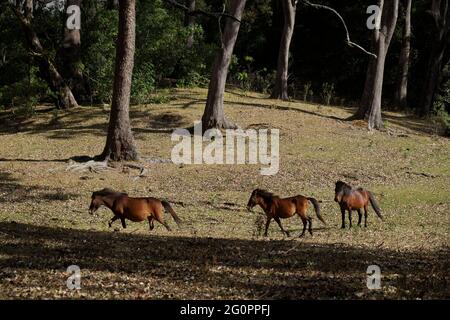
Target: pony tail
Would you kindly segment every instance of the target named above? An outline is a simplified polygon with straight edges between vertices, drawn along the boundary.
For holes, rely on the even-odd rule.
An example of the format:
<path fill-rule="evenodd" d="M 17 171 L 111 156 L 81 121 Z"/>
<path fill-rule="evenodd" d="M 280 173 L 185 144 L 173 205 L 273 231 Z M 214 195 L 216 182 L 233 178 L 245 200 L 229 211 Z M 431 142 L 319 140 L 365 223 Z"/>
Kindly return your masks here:
<path fill-rule="evenodd" d="M 164 200 L 161 201 L 161 202 L 165 210 L 170 213 L 177 224 L 178 225 L 180 225 L 182 221 L 181 220 L 177 215 L 171 206 L 168 201 Z"/>
<path fill-rule="evenodd" d="M 310 197 L 306 198 L 313 204 L 316 214 L 319 220 L 325 225 L 326 225 L 326 223 L 320 214 L 320 207 L 319 202 L 314 198 Z"/>
<path fill-rule="evenodd" d="M 384 219 L 381 213 L 381 210 L 376 201 L 372 193 L 373 192 L 368 191 L 369 199 L 372 206 L 374 210 L 380 219 L 383 221 Z"/>

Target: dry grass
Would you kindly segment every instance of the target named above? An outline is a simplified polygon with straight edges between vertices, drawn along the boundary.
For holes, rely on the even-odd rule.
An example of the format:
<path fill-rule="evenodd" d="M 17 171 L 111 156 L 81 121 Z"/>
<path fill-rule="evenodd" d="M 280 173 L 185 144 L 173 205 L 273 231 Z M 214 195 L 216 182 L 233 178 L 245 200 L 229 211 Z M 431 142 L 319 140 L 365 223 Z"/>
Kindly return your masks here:
<path fill-rule="evenodd" d="M 430 135 L 431 129 L 422 121 L 392 113 L 386 114 L 388 131 L 369 133 L 361 123 L 342 121 L 352 113 L 350 109 L 271 100 L 257 94 L 233 91 L 226 94 L 226 114 L 245 128 L 280 128 L 281 171 L 275 176 L 260 176 L 258 165 L 191 165 L 181 167 L 170 163 L 153 163 L 147 160 L 168 160 L 173 143 L 170 139 L 172 129 L 191 126 L 202 114 L 206 91 L 197 89 L 171 92 L 171 103 L 159 105 L 134 106 L 131 113 L 133 128 L 143 160 L 139 164 L 147 169 L 146 176 L 139 178 L 139 170 L 118 163 L 114 169 L 101 172 L 75 172 L 65 171 L 74 156 L 92 156 L 102 151 L 109 111 L 102 107 L 83 107 L 56 115 L 48 112 L 39 113 L 31 120 L 17 125 L 6 112 L 0 114 L 0 298 L 68 298 L 345 298 L 450 298 L 448 275 L 450 215 L 450 143 L 448 139 Z M 327 227 L 314 219 L 315 236 L 285 238 L 273 222 L 267 239 L 258 236 L 258 215 L 244 210 L 251 191 L 257 187 L 266 188 L 283 196 L 302 194 L 323 200 L 322 209 Z M 185 223 L 184 227 L 169 233 L 159 223 L 150 234 L 147 223 L 128 223 L 128 229 L 121 230 L 118 221 L 114 232 L 106 224 L 112 214 L 103 208 L 93 217 L 87 213 L 91 192 L 104 187 L 111 187 L 138 196 L 150 195 L 169 199 Z M 339 179 L 373 190 L 386 218 L 385 223 L 378 220 L 372 210 L 369 214 L 369 227 L 340 230 L 340 212 L 333 200 L 334 182 Z M 365 286 L 365 270 L 370 264 L 379 264 L 383 275 L 382 290 L 370 291 Z M 72 263 L 82 268 L 82 290 L 74 292 L 65 289 L 66 269 Z M 300 233 L 300 220 L 294 218 L 282 222 L 295 235 Z M 169 224 L 175 225 L 168 215 Z"/>

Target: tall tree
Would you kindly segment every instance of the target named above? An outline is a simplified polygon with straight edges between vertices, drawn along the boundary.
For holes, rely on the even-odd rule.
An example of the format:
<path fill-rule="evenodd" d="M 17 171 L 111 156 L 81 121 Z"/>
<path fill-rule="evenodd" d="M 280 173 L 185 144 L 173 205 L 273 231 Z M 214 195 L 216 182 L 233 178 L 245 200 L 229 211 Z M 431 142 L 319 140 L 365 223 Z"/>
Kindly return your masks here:
<path fill-rule="evenodd" d="M 234 47 L 238 34 L 240 26 L 240 22 L 245 5 L 246 0 L 230 0 L 230 10 L 229 14 L 233 17 L 226 17 L 225 29 L 224 30 L 221 39 L 222 44 L 217 54 L 213 65 L 211 78 L 209 85 L 206 106 L 202 118 L 203 131 L 209 128 L 236 128 L 236 125 L 229 120 L 225 118 L 224 111 L 224 95 L 229 66 Z"/>
<path fill-rule="evenodd" d="M 449 41 L 448 37 L 450 28 L 449 5 L 449 0 L 432 0 L 430 13 L 433 19 L 434 24 L 433 27 L 433 34 L 432 45 L 426 74 L 424 84 L 421 95 L 419 109 L 419 113 L 422 115 L 427 115 L 431 112 L 433 103 L 437 89 L 438 89 L 441 76 L 443 64 L 444 54 Z"/>
<path fill-rule="evenodd" d="M 288 100 L 288 73 L 289 51 L 290 46 L 292 37 L 294 30 L 296 12 L 297 4 L 298 0 L 281 0 L 282 7 L 284 20 L 284 24 L 283 29 L 278 56 L 276 77 L 275 81 L 275 85 L 270 98 L 279 98 L 283 100 Z"/>
<path fill-rule="evenodd" d="M 33 12 L 34 4 L 33 0 L 26 0 L 23 2 L 17 0 L 16 4 L 11 3 L 11 8 L 18 19 L 25 36 L 27 46 L 29 53 L 34 59 L 39 67 L 40 75 L 47 83 L 52 90 L 56 93 L 57 99 L 57 106 L 60 108 L 67 108 L 79 106 L 70 88 L 62 76 L 52 58 L 47 53 L 47 52 L 42 45 L 39 38 L 33 28 Z"/>
<path fill-rule="evenodd" d="M 383 126 L 381 111 L 381 105 L 384 70 L 386 57 L 388 50 L 396 25 L 398 14 L 398 8 L 399 0 L 379 0 L 378 5 L 381 11 L 381 20 L 379 28 L 374 28 L 372 42 L 375 50 L 376 58 L 371 58 L 367 71 L 364 91 L 360 106 L 352 119 L 367 119 L 369 129 L 381 129 Z"/>
<path fill-rule="evenodd" d="M 81 33 L 79 28 L 69 29 L 66 22 L 71 18 L 72 12 L 66 12 L 69 7 L 74 5 L 81 9 L 82 0 L 66 0 L 64 8 L 65 17 L 64 20 L 64 35 L 62 44 L 59 53 L 59 57 L 61 60 L 61 71 L 63 76 L 66 80 L 77 100 L 77 101 L 81 101 L 83 97 L 87 95 L 87 83 L 85 80 L 81 67 L 80 49 L 81 45 Z"/>
<path fill-rule="evenodd" d="M 119 0 L 119 25 L 116 49 L 115 72 L 114 78 L 113 93 L 108 132 L 105 148 L 102 153 L 98 158 L 108 160 L 136 160 L 138 156 L 137 148 L 132 134 L 129 115 L 129 108 L 131 87 L 132 75 L 134 63 L 135 41 L 135 0 Z"/>
<path fill-rule="evenodd" d="M 399 73 L 395 95 L 395 99 L 397 106 L 403 109 L 407 108 L 407 96 L 409 68 L 410 58 L 409 60 L 410 54 L 411 26 L 411 14 L 412 0 L 402 0 L 402 4 L 404 16 L 404 21 L 402 37 L 402 46 L 399 58 Z"/>

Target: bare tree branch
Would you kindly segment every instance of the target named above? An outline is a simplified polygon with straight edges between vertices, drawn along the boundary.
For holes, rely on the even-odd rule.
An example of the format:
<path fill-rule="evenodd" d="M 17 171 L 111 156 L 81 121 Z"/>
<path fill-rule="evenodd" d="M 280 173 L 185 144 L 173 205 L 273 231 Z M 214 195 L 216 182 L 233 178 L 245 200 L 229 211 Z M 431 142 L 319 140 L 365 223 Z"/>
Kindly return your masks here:
<path fill-rule="evenodd" d="M 351 42 L 349 31 L 344 19 L 343 18 L 336 10 L 330 7 L 324 5 L 312 3 L 307 0 L 301 0 L 305 5 L 318 9 L 323 9 L 331 11 L 336 15 L 338 16 L 344 27 L 346 34 L 346 43 L 351 47 L 355 47 L 361 50 L 365 53 L 374 57 L 374 58 L 378 58 L 375 54 L 368 51 L 361 46 L 356 43 L 352 41 Z"/>

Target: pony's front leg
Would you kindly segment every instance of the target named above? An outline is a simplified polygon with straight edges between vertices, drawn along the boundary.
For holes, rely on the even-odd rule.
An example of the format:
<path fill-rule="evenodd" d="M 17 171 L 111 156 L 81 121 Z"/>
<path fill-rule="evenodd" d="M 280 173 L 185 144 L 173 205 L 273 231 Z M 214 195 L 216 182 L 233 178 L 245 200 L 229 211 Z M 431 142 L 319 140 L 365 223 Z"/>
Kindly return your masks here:
<path fill-rule="evenodd" d="M 267 237 L 268 235 L 268 230 L 272 217 L 267 216 L 266 224 L 265 227 L 265 231 L 264 236 Z"/>
<path fill-rule="evenodd" d="M 364 208 L 364 227 L 367 227 L 367 221 L 368 211 L 367 204 Z"/>
<path fill-rule="evenodd" d="M 348 210 L 349 214 L 349 228 L 352 228 L 352 210 L 350 209 Z"/>
<path fill-rule="evenodd" d="M 342 206 L 341 209 L 342 220 L 341 229 L 345 229 L 345 210 Z"/>
<path fill-rule="evenodd" d="M 120 217 L 123 228 L 126 228 L 125 218 L 121 217 L 121 219 Z"/>
<path fill-rule="evenodd" d="M 153 218 L 154 217 L 150 216 L 148 218 L 149 228 L 151 232 L 154 228 L 154 225 Z"/>
<path fill-rule="evenodd" d="M 118 219 L 120 218 L 117 216 L 113 216 L 113 217 L 108 224 L 110 229 L 112 227 L 112 223 Z"/>
<path fill-rule="evenodd" d="M 286 234 L 287 237 L 291 237 L 290 236 L 289 232 L 284 229 L 281 223 L 280 218 L 276 217 L 277 218 L 274 218 L 277 223 L 279 226 L 282 232 Z"/>

